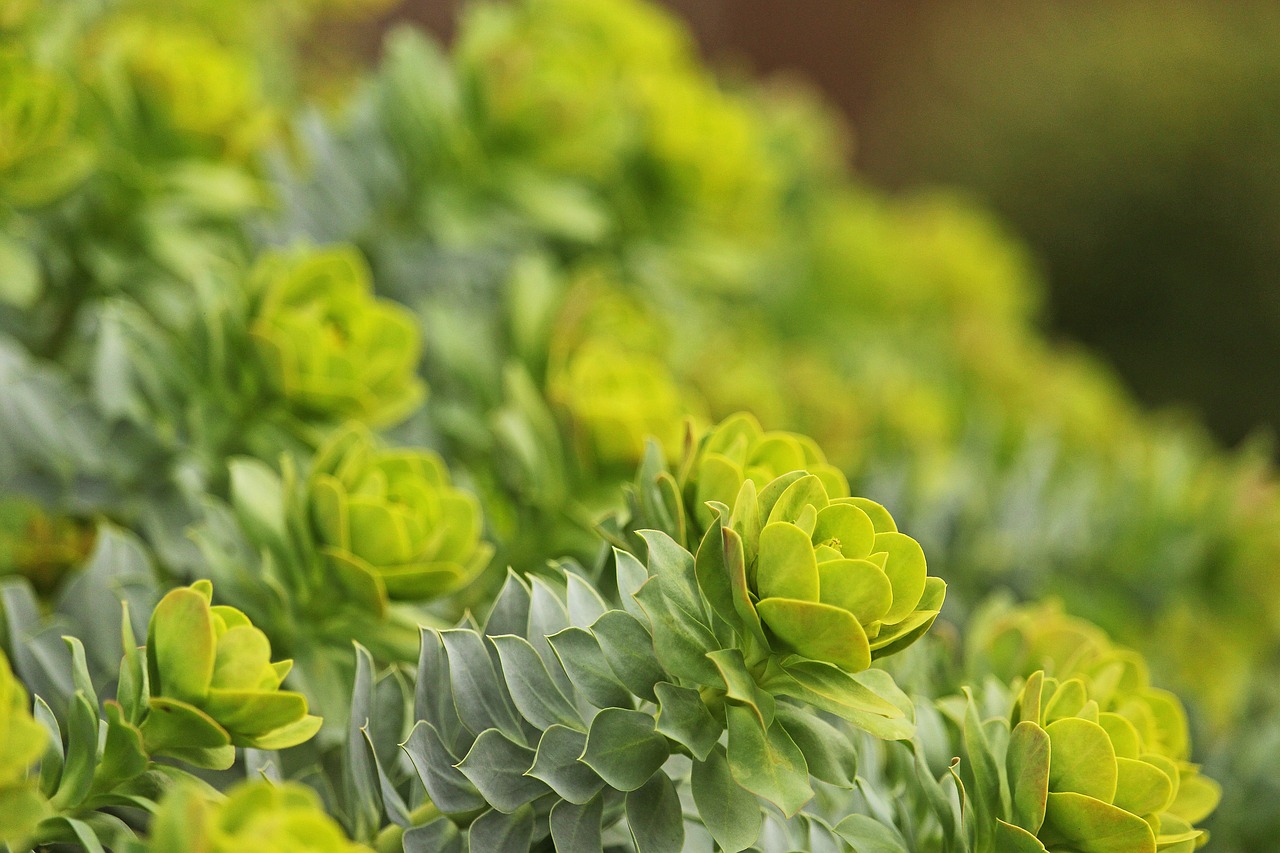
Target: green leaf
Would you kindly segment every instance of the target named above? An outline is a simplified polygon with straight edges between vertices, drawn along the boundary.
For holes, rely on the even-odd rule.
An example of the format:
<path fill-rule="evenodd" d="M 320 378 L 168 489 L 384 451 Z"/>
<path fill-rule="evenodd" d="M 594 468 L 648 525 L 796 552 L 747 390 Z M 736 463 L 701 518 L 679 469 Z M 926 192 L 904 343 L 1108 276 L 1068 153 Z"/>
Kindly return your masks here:
<path fill-rule="evenodd" d="M 1012 800 L 1012 822 L 1033 835 L 1040 830 L 1044 819 L 1049 784 L 1050 750 L 1049 737 L 1041 727 L 1029 721 L 1023 721 L 1012 730 L 1007 752 L 1007 772 Z"/>
<path fill-rule="evenodd" d="M 454 699 L 452 687 L 450 683 L 448 659 L 440 632 L 435 629 L 425 628 L 420 631 L 420 653 L 416 681 L 413 712 L 415 719 L 428 721 L 434 728 L 442 743 L 452 750 L 462 751 L 470 746 L 470 740 L 465 740 L 465 731 Z"/>
<path fill-rule="evenodd" d="M 1117 772 L 1116 757 L 1109 736 L 1098 724 L 1076 717 L 1066 717 L 1049 724 L 1046 729 L 1051 745 L 1050 776 L 1050 790 L 1062 792 L 1073 792 L 1109 803 L 1113 801 L 1117 786 Z"/>
<path fill-rule="evenodd" d="M 64 636 L 62 639 L 67 646 L 71 654 L 73 684 L 76 690 L 82 693 L 91 707 L 96 710 L 99 706 L 99 701 L 90 676 L 84 646 L 79 638 L 72 636 Z"/>
<path fill-rule="evenodd" d="M 526 804 L 551 791 L 544 782 L 526 775 L 535 758 L 535 751 L 513 741 L 497 729 L 488 729 L 480 734 L 466 756 L 457 766 L 491 806 L 505 814 L 513 814 Z"/>
<path fill-rule="evenodd" d="M 761 807 L 757 798 L 734 781 L 723 748 L 716 744 L 704 760 L 692 762 L 691 791 L 700 817 L 715 842 L 726 853 L 737 853 L 753 845 L 759 836 L 762 823 Z"/>
<path fill-rule="evenodd" d="M 51 808 L 47 800 L 33 785 L 0 786 L 0 840 L 14 840 L 27 838 L 42 820 L 50 816 Z"/>
<path fill-rule="evenodd" d="M 656 729 L 660 733 L 686 747 L 696 759 L 704 759 L 720 737 L 724 727 L 712 715 L 696 689 L 684 687 L 665 682 L 655 684 L 655 692 L 659 706 Z"/>
<path fill-rule="evenodd" d="M 772 695 L 761 689 L 747 668 L 742 652 L 736 649 L 724 649 L 708 653 L 707 656 L 717 668 L 728 699 L 741 703 L 755 713 L 762 729 L 767 728 L 773 720 L 776 703 Z"/>
<path fill-rule="evenodd" d="M 761 504 L 766 513 L 765 530 L 772 524 L 778 522 L 794 522 L 806 507 L 812 507 L 816 510 L 821 510 L 829 504 L 829 497 L 823 484 L 817 476 L 806 473 L 789 484 L 778 496 L 775 502 L 765 508 L 766 502 L 771 499 L 769 493 L 772 482 L 761 494 Z M 762 544 L 761 559 L 763 559 L 764 550 Z"/>
<path fill-rule="evenodd" d="M 617 677 L 631 693 L 649 701 L 657 701 L 652 686 L 666 678 L 666 674 L 656 659 L 652 637 L 643 624 L 625 611 L 610 610 L 599 617 L 591 627 L 591 631 L 595 636 L 610 666 Z"/>
<path fill-rule="evenodd" d="M 38 257 L 31 247 L 21 241 L 7 235 L 0 235 L 0 301 L 20 309 L 29 309 L 37 303 L 43 289 L 42 278 Z"/>
<path fill-rule="evenodd" d="M 757 610 L 762 620 L 779 640 L 782 648 L 814 660 L 833 663 L 850 672 L 861 672 L 871 665 L 870 649 L 865 630 L 850 613 L 842 609 L 814 601 L 779 598 L 765 598 L 757 603 Z"/>
<path fill-rule="evenodd" d="M 121 705 L 113 701 L 107 701 L 104 707 L 106 718 L 106 734 L 103 744 L 102 754 L 94 780 L 94 793 L 102 793 L 111 790 L 121 783 L 139 776 L 146 770 L 149 762 L 140 731 L 126 721 Z"/>
<path fill-rule="evenodd" d="M 628 825 L 637 853 L 681 853 L 684 841 L 684 827 L 680 801 L 673 782 L 663 773 L 655 772 L 643 785 L 628 793 L 624 802 Z"/>
<path fill-rule="evenodd" d="M 190 587 L 173 589 L 158 603 L 152 615 L 148 646 L 152 695 L 169 697 L 192 703 L 199 703 L 206 696 L 213 674 L 215 659 L 215 638 L 208 596 Z"/>
<path fill-rule="evenodd" d="M 1175 792 L 1174 783 L 1166 773 L 1151 763 L 1137 759 L 1117 758 L 1117 789 L 1113 804 L 1137 815 L 1157 814 L 1164 811 L 1172 804 Z"/>
<path fill-rule="evenodd" d="M 669 756 L 669 749 L 665 738 L 656 732 L 654 718 L 648 713 L 619 708 L 606 708 L 599 713 L 591 723 L 581 761 L 596 771 L 607 784 L 619 791 L 632 791 L 638 789 L 659 769 Z"/>
<path fill-rule="evenodd" d="M 649 578 L 648 570 L 636 557 L 629 552 L 614 548 L 615 569 L 618 590 L 624 609 L 637 618 L 644 618 L 644 612 L 633 597 Z"/>
<path fill-rule="evenodd" d="M 913 710 L 910 701 L 897 686 L 889 674 L 880 670 L 870 670 L 854 675 L 824 662 L 790 659 L 781 666 L 770 667 L 762 684 L 767 690 L 792 697 L 837 716 L 882 739 L 909 739 L 914 731 Z"/>
<path fill-rule="evenodd" d="M 815 794 L 808 784 L 808 770 L 803 756 L 795 743 L 776 720 L 766 731 L 761 728 L 758 717 L 751 710 L 735 705 L 726 705 L 728 735 L 728 761 L 733 777 L 741 786 L 775 804 L 790 818 Z"/>
<path fill-rule="evenodd" d="M 568 628 L 547 638 L 559 661 L 578 692 L 598 708 L 631 706 L 633 701 L 631 693 L 619 682 L 594 635 L 581 628 Z"/>
<path fill-rule="evenodd" d="M 445 746 L 438 732 L 430 722 L 419 720 L 414 727 L 403 747 L 433 803 L 445 814 L 462 814 L 476 811 L 485 807 L 485 800 L 461 771 L 456 768 L 457 759 Z"/>
<path fill-rule="evenodd" d="M 690 617 L 705 627 L 709 625 L 701 594 L 698 590 L 694 556 L 661 531 L 638 531 L 648 547 L 648 569 L 651 576 L 657 578 L 665 596 L 677 607 Z"/>
<path fill-rule="evenodd" d="M 608 606 L 592 585 L 575 572 L 567 571 L 565 575 L 567 585 L 566 592 L 566 602 L 571 626 L 585 628 L 590 626 L 608 610 Z"/>
<path fill-rule="evenodd" d="M 557 853 L 598 853 L 603 850 L 602 831 L 603 809 L 603 798 L 598 796 L 584 804 L 562 801 L 553 806 L 549 818 L 551 836 Z"/>
<path fill-rule="evenodd" d="M 531 594 L 523 579 L 508 567 L 506 579 L 494 602 L 486 620 L 484 633 L 488 636 L 510 635 L 521 636 L 527 631 L 531 601 Z"/>
<path fill-rule="evenodd" d="M 1040 833 L 1041 837 L 1053 836 L 1062 838 L 1068 846 L 1082 853 L 1156 853 L 1155 838 L 1149 825 L 1141 818 L 1117 807 L 1076 792 L 1051 792 L 1048 797 L 1045 829 Z"/>
<path fill-rule="evenodd" d="M 851 845 L 859 853 L 909 853 L 907 846 L 896 830 L 865 815 L 855 814 L 846 817 L 834 827 L 837 834 Z"/>
<path fill-rule="evenodd" d="M 449 679 L 458 713 L 463 724 L 475 734 L 490 729 L 498 729 L 514 741 L 523 741 L 523 733 L 504 683 L 498 678 L 483 639 L 478 633 L 464 629 L 451 629 L 438 632 L 447 653 Z"/>
<path fill-rule="evenodd" d="M 91 706 L 83 691 L 77 690 L 68 709 L 66 757 L 58 788 L 51 798 L 54 807 L 60 810 L 73 809 L 84 801 L 91 789 L 98 761 L 99 721 L 97 710 Z"/>
<path fill-rule="evenodd" d="M 838 787 L 849 789 L 854 787 L 857 771 L 857 751 L 853 741 L 846 733 L 839 730 L 810 710 L 780 702 L 777 708 L 777 718 L 804 756 L 810 774 L 819 780 Z"/>
<path fill-rule="evenodd" d="M 716 513 L 716 519 L 707 529 L 695 555 L 695 575 L 700 592 L 715 613 L 735 628 L 742 628 L 743 622 L 734 601 L 734 594 L 723 535 L 725 507 L 716 503 L 713 507 Z"/>
<path fill-rule="evenodd" d="M 534 826 L 534 814 L 531 807 L 525 806 L 511 813 L 506 813 L 496 810 L 490 810 L 479 816 L 470 826 L 468 833 L 469 851 L 503 851 L 503 853 L 526 853 L 531 849 Z"/>
<path fill-rule="evenodd" d="M 231 502 L 239 521 L 254 542 L 283 546 L 289 541 L 285 518 L 285 500 L 282 482 L 278 474 L 260 460 L 249 458 L 235 458 L 228 461 L 230 480 Z"/>
<path fill-rule="evenodd" d="M 580 760 L 586 746 L 587 735 L 574 729 L 559 725 L 552 725 L 543 732 L 537 747 L 535 759 L 527 775 L 545 782 L 561 799 L 580 805 L 592 800 L 604 786 L 604 782 L 596 772 Z"/>
<path fill-rule="evenodd" d="M 1000 769 L 977 711 L 977 703 L 967 688 L 963 688 L 968 699 L 962 723 L 962 738 L 967 762 L 960 770 L 966 774 L 967 790 L 974 802 L 975 813 L 980 816 L 990 816 L 1008 813 L 1003 806 Z M 980 850 L 985 848 L 994 829 L 988 817 L 977 822 L 977 846 Z"/>
<path fill-rule="evenodd" d="M 462 836 L 452 821 L 444 817 L 439 817 L 428 823 L 406 829 L 402 838 L 403 853 L 462 853 Z"/>
<path fill-rule="evenodd" d="M 501 672 L 516 708 L 523 717 L 540 730 L 555 724 L 583 729 L 583 722 L 579 714 L 552 680 L 536 650 L 525 640 L 519 636 L 499 635 L 490 638 L 498 653 L 501 665 Z"/>
<path fill-rule="evenodd" d="M 719 648 L 720 644 L 708 628 L 687 615 L 683 610 L 670 604 L 655 577 L 643 586 L 636 597 L 643 608 L 652 628 L 651 634 L 656 655 L 663 668 L 673 676 L 703 684 L 718 684 L 719 678 L 716 668 L 706 656 L 707 652 Z"/>
<path fill-rule="evenodd" d="M 814 549 L 809 535 L 795 525 L 786 521 L 775 521 L 766 525 L 760 534 L 756 585 L 759 597 L 763 599 L 778 598 L 817 603 L 820 593 L 819 576 Z"/>
<path fill-rule="evenodd" d="M 1031 833 L 1019 826 L 1013 825 L 997 819 L 995 831 L 995 838 L 998 850 L 1009 853 L 1048 853 L 1042 843 Z"/>
<path fill-rule="evenodd" d="M 914 539 L 897 532 L 876 533 L 872 553 L 887 552 L 888 556 L 884 568 L 893 589 L 893 600 L 888 612 L 883 616 L 883 621 L 890 625 L 900 622 L 915 610 L 925 590 L 927 567 L 923 549 Z"/>

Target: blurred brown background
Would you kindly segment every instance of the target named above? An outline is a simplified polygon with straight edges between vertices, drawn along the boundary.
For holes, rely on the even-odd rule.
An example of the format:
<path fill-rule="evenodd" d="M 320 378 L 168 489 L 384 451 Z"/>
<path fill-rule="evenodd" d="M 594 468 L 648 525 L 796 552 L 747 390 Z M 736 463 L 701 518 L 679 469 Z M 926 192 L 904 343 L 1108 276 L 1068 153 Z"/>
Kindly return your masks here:
<path fill-rule="evenodd" d="M 855 165 L 867 181 L 893 191 L 937 185 L 961 188 L 995 209 L 1039 256 L 1050 291 L 1044 323 L 1051 334 L 1084 342 L 1105 354 L 1142 400 L 1193 409 L 1228 443 L 1280 426 L 1280 4 L 1270 0 L 950 0 L 944 3 L 919 0 L 664 0 L 689 22 L 707 56 L 720 66 L 755 74 L 797 73 L 817 84 L 845 113 L 856 129 Z M 387 21 L 411 19 L 448 37 L 458 0 L 406 0 Z"/>

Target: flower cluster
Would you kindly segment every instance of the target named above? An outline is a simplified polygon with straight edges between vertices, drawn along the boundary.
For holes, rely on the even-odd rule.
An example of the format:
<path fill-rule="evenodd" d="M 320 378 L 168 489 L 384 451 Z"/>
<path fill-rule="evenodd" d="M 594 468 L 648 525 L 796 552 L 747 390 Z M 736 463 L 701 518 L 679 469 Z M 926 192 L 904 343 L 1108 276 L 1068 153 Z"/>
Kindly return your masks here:
<path fill-rule="evenodd" d="M 273 389 L 292 407 L 305 414 L 334 420 L 355 419 L 374 425 L 393 424 L 414 410 L 425 396 L 425 387 L 415 373 L 421 348 L 419 327 L 413 315 L 402 306 L 374 297 L 369 269 L 354 249 L 333 249 L 318 251 L 303 250 L 267 255 L 253 271 L 253 286 L 260 298 L 251 334 Z"/>

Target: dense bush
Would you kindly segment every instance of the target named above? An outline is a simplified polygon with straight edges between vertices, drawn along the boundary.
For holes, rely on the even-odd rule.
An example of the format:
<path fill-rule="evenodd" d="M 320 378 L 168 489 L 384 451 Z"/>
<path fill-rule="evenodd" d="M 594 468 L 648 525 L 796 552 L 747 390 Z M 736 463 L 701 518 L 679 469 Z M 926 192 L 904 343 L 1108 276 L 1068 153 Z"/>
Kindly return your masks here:
<path fill-rule="evenodd" d="M 981 601 L 1001 586 L 1028 600 L 1052 594 L 1149 656 L 1154 677 L 1185 695 L 1212 773 L 1229 783 L 1217 837 L 1236 844 L 1275 819 L 1236 804 L 1272 785 L 1263 719 L 1277 605 L 1264 580 L 1280 549 L 1280 508 L 1265 466 L 1215 455 L 1192 430 L 1147 422 L 1090 361 L 1050 349 L 1034 335 L 1025 259 L 982 214 L 944 197 L 890 202 L 867 193 L 842 172 L 839 131 L 802 91 L 724 88 L 699 68 L 682 30 L 652 8 L 610 0 L 529 0 L 468 7 L 450 52 L 412 31 L 393 32 L 381 63 L 335 111 L 312 105 L 280 75 L 313 8 L 233 28 L 222 6 L 22 8 L 4 20 L 14 76 L 40 105 L 8 111 L 15 155 L 5 172 L 7 279 L 0 364 L 4 647 L 0 835 L 13 848 L 499 850 L 1016 850 L 1185 851 L 1203 844 L 1220 789 L 1192 763 L 1191 722 L 1176 695 L 1153 687 L 1144 657 L 1058 610 Z M 68 167 L 34 174 L 22 152 L 55 151 Z"/>

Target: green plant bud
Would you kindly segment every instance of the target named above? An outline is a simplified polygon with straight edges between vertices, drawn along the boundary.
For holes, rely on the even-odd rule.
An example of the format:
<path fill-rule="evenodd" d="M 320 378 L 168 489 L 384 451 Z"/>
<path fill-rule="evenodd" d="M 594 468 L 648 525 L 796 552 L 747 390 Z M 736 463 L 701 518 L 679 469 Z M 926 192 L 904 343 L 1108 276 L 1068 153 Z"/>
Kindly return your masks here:
<path fill-rule="evenodd" d="M 293 661 L 271 662 L 271 646 L 265 634 L 253 625 L 242 612 L 230 606 L 212 606 L 212 583 L 204 579 L 192 585 L 172 590 L 159 601 L 150 619 L 146 656 L 150 691 L 148 711 L 141 728 L 149 752 L 172 755 L 202 766 L 230 766 L 236 746 L 278 750 L 304 742 L 318 731 L 322 719 L 307 713 L 307 701 L 303 694 L 279 689 Z"/>
<path fill-rule="evenodd" d="M 577 348 L 564 365 L 551 379 L 549 393 L 551 400 L 567 411 L 574 435 L 592 458 L 605 465 L 634 465 L 643 455 L 646 438 L 655 437 L 667 451 L 674 451 L 679 445 L 681 420 L 686 408 L 684 396 L 671 373 L 659 360 L 648 355 L 628 351 L 604 339 L 593 339 Z"/>
<path fill-rule="evenodd" d="M 453 591 L 473 579 L 487 565 L 493 549 L 481 540 L 482 514 L 476 497 L 451 485 L 448 469 L 436 454 L 420 450 L 383 448 L 367 429 L 352 424 L 332 437 L 317 453 L 309 483 L 310 516 L 315 534 L 330 566 L 349 588 L 377 599 L 419 600 Z"/>
<path fill-rule="evenodd" d="M 336 821 L 325 812 L 319 798 L 312 789 L 298 783 L 289 782 L 277 785 L 267 781 L 244 782 L 231 790 L 226 798 L 214 799 L 195 785 L 176 786 L 163 800 L 154 821 L 148 849 L 151 853 L 306 853 L 355 853 L 369 849 L 348 839 Z"/>
<path fill-rule="evenodd" d="M 95 534 L 92 527 L 66 517 L 52 516 L 32 502 L 17 498 L 0 499 L 0 575 L 17 574 L 27 578 L 36 590 L 46 595 L 52 592 L 67 573 L 82 564 L 94 546 Z"/>
<path fill-rule="evenodd" d="M 1109 710 L 1095 698 L 1084 678 L 1055 679 L 1038 670 L 1028 678 L 1016 701 L 1006 761 L 1011 797 L 1010 821 L 999 821 L 996 841 L 1011 845 L 1010 849 L 1104 851 L 1108 853 L 1153 853 L 1160 851 L 1190 851 L 1203 844 L 1208 837 L 1193 825 L 1211 813 L 1219 797 L 1217 784 L 1199 775 L 1196 766 L 1170 759 L 1146 739 L 1124 710 Z"/>
<path fill-rule="evenodd" d="M 19 846 L 21 840 L 28 837 L 34 828 L 49 811 L 49 805 L 28 776 L 31 766 L 41 757 L 47 738 L 46 730 L 32 717 L 26 690 L 13 674 L 5 654 L 0 651 L 0 846 L 11 844 L 16 849 L 26 849 Z"/>
<path fill-rule="evenodd" d="M 727 418 L 707 434 L 698 450 L 684 486 L 686 502 L 693 510 L 699 529 L 705 530 L 714 520 L 716 514 L 706 505 L 713 501 L 732 507 L 745 482 L 751 480 L 758 494 L 779 477 L 795 471 L 805 471 L 817 477 L 830 497 L 841 500 L 849 496 L 849 484 L 841 471 L 828 463 L 821 449 L 809 437 L 782 431 L 764 431 L 755 417 L 747 413 L 738 413 Z"/>
<path fill-rule="evenodd" d="M 426 389 L 415 373 L 421 352 L 420 332 L 413 314 L 400 305 L 373 297 L 371 275 L 360 254 L 352 247 L 267 254 L 259 263 L 252 276 L 261 299 L 251 331 L 257 351 L 275 391 L 292 407 L 305 415 L 334 421 L 352 418 L 375 426 L 397 423 L 420 405 Z"/>
<path fill-rule="evenodd" d="M 74 135 L 76 108 L 75 91 L 57 74 L 36 66 L 18 50 L 4 48 L 0 53 L 0 200 L 19 207 L 44 204 L 62 195 L 88 173 L 92 160 L 92 150 Z"/>

